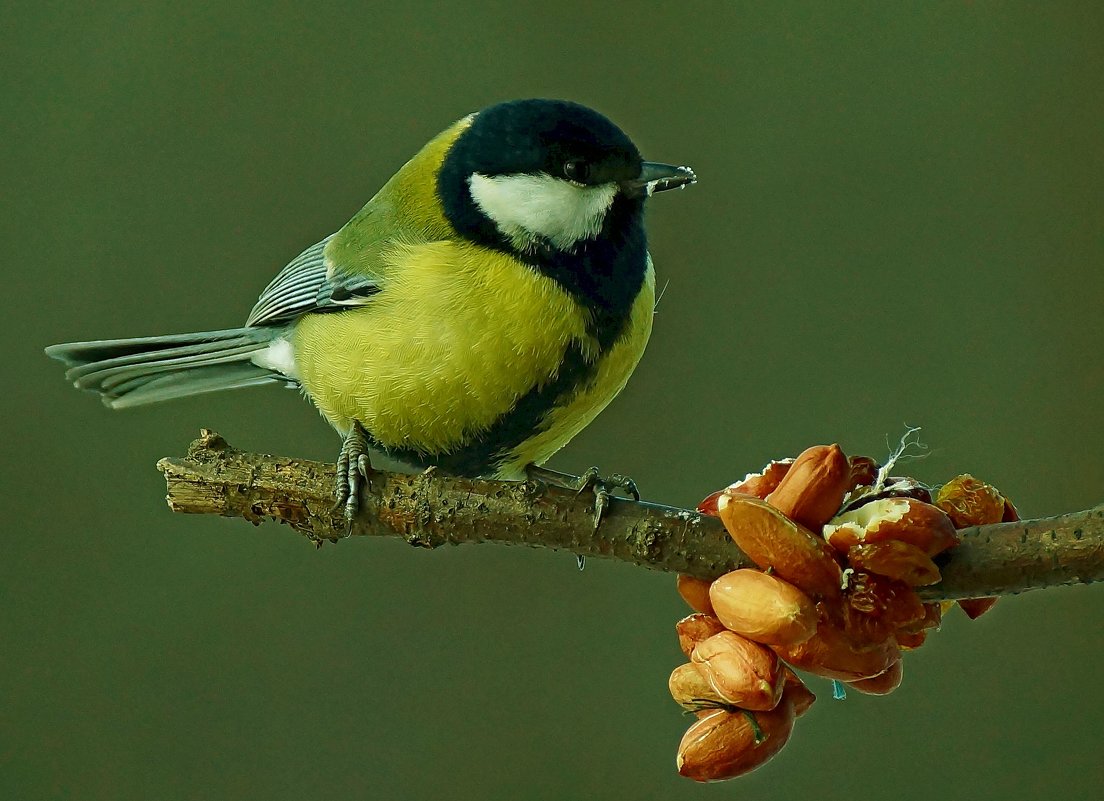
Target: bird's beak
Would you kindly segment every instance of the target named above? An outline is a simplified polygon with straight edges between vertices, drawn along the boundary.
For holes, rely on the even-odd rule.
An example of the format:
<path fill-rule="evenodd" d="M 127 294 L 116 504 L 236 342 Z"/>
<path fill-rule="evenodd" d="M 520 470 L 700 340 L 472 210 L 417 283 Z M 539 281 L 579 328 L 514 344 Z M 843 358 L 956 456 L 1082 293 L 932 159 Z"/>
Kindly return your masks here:
<path fill-rule="evenodd" d="M 681 188 L 696 182 L 696 174 L 688 167 L 649 162 L 644 162 L 641 167 L 641 172 L 637 178 L 620 182 L 621 191 L 628 197 L 649 196 L 656 192 L 677 188 Z"/>

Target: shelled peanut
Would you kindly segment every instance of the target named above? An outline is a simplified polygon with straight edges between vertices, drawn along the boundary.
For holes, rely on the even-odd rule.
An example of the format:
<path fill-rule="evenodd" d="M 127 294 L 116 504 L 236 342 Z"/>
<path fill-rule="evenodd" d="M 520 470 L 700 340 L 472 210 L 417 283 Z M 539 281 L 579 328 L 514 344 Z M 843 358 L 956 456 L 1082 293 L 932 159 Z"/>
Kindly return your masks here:
<path fill-rule="evenodd" d="M 700 781 L 717 781 L 745 774 L 771 759 L 788 740 L 795 720 L 816 698 L 786 665 L 842 682 L 862 693 L 882 696 L 899 687 L 902 677 L 902 652 L 918 648 L 941 620 L 941 605 L 922 603 L 914 588 L 937 583 L 941 579 L 935 557 L 958 543 L 957 528 L 1017 518 L 1011 503 L 989 485 L 965 475 L 952 480 L 935 495 L 915 479 L 890 477 L 870 457 L 847 457 L 837 445 L 811 447 L 796 458 L 778 461 L 703 500 L 698 511 L 719 516 L 737 545 L 759 569 L 735 570 L 709 582 L 680 575 L 678 591 L 696 612 L 678 623 L 680 647 L 691 661 L 675 669 L 669 682 L 673 698 L 699 717 L 681 741 L 677 763 L 681 774 Z M 986 610 L 995 598 L 960 602 L 971 618 Z"/>

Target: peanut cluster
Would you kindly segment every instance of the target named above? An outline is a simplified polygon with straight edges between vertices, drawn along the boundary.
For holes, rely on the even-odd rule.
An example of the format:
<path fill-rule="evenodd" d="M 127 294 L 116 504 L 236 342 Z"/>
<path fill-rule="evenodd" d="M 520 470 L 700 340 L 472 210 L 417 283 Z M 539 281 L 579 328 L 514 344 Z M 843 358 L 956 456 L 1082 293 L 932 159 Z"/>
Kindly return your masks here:
<path fill-rule="evenodd" d="M 786 743 L 797 719 L 816 699 L 791 668 L 838 681 L 864 694 L 887 695 L 902 681 L 901 653 L 922 646 L 928 631 L 939 626 L 946 605 L 922 602 L 913 588 L 938 583 L 941 571 L 933 558 L 958 543 L 957 528 L 1017 519 L 1015 508 L 995 488 L 966 474 L 955 478 L 935 493 L 912 478 L 888 476 L 888 470 L 866 457 L 847 457 L 837 445 L 811 447 L 796 458 L 769 463 L 764 469 L 704 499 L 698 510 L 719 516 L 736 543 L 759 569 L 735 570 L 711 582 L 679 576 L 678 592 L 696 612 L 676 624 L 680 646 L 690 660 L 673 671 L 668 684 L 674 700 L 699 718 L 682 737 L 676 760 L 680 774 L 699 781 L 718 781 L 742 775 L 769 761 Z M 958 602 L 972 619 L 990 609 L 996 598 Z"/>

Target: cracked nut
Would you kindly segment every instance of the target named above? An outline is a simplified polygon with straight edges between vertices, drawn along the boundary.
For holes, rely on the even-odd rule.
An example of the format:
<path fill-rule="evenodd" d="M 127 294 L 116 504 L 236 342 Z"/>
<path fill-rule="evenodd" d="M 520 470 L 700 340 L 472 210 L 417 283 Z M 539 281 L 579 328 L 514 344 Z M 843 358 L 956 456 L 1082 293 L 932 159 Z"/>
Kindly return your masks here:
<path fill-rule="evenodd" d="M 896 540 L 914 545 L 929 556 L 933 556 L 957 543 L 958 539 L 951 518 L 938 507 L 910 497 L 893 497 L 876 500 L 833 518 L 824 528 L 824 538 L 837 550 L 845 554 L 854 545 Z"/>

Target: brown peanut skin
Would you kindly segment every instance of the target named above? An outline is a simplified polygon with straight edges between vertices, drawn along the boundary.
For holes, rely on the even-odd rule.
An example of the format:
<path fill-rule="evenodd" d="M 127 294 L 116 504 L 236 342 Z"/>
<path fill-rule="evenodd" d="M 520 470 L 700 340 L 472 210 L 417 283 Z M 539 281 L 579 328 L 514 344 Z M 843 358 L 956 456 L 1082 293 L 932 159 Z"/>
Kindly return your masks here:
<path fill-rule="evenodd" d="M 817 622 L 817 612 L 811 599 L 797 588 L 779 578 L 751 569 L 741 569 L 726 574 L 715 580 L 710 587 L 709 593 L 715 616 L 729 629 L 754 641 L 770 645 L 789 645 L 803 642 L 815 633 Z"/>
<path fill-rule="evenodd" d="M 904 632 L 911 633 L 920 632 L 929 629 L 938 629 L 941 623 L 942 615 L 942 604 L 938 602 L 923 603 L 924 617 L 912 624 L 904 626 L 898 629 L 898 633 Z"/>
<path fill-rule="evenodd" d="M 728 489 L 750 495 L 764 500 L 777 488 L 793 465 L 793 459 L 773 461 L 764 467 L 762 471 L 730 486 Z"/>
<path fill-rule="evenodd" d="M 820 538 L 766 502 L 743 494 L 726 492 L 718 501 L 718 514 L 733 540 L 755 564 L 764 570 L 768 569 L 814 598 L 838 598 L 841 593 L 842 571 L 832 549 Z"/>
<path fill-rule="evenodd" d="M 874 484 L 881 466 L 869 456 L 851 456 L 849 459 L 850 475 L 849 490 L 862 486 L 869 486 Z"/>
<path fill-rule="evenodd" d="M 702 613 L 696 613 L 682 619 L 676 623 L 676 631 L 678 636 L 680 648 L 688 659 L 689 658 L 697 644 L 725 630 L 724 626 L 716 617 Z"/>
<path fill-rule="evenodd" d="M 714 611 L 710 601 L 710 581 L 686 575 L 680 574 L 677 577 L 677 591 L 686 603 L 697 612 L 713 615 Z"/>
<path fill-rule="evenodd" d="M 927 636 L 927 632 L 923 630 L 916 632 L 906 632 L 900 631 L 895 635 L 899 648 L 903 651 L 915 650 L 923 645 Z"/>
<path fill-rule="evenodd" d="M 756 712 L 719 710 L 702 717 L 687 730 L 680 743 L 676 763 L 680 774 L 699 782 L 721 781 L 744 775 L 763 765 L 782 749 L 790 737 L 796 715 L 793 701 L 784 696 L 780 704 L 772 711 Z M 755 728 L 749 718 L 753 714 L 761 736 L 757 743 Z"/>
<path fill-rule="evenodd" d="M 928 609 L 908 584 L 876 574 L 857 571 L 851 575 L 846 597 L 848 603 L 842 614 L 843 629 L 856 647 L 879 643 L 891 636 L 899 629 L 916 630 L 926 624 Z"/>
<path fill-rule="evenodd" d="M 840 552 L 846 553 L 850 547 L 862 544 L 871 544 L 888 541 L 901 541 L 917 547 L 931 558 L 959 542 L 952 520 L 938 507 L 915 499 L 894 497 L 878 499 L 829 521 L 823 532 L 830 545 Z M 904 508 L 909 510 L 891 523 L 888 518 L 897 516 L 896 511 Z"/>
<path fill-rule="evenodd" d="M 704 515 L 714 516 L 718 516 L 718 500 L 724 494 L 725 490 L 717 490 L 707 496 L 697 505 L 696 510 Z"/>
<path fill-rule="evenodd" d="M 1006 500 L 996 488 L 968 474 L 961 474 L 942 486 L 936 496 L 935 505 L 949 515 L 956 528 L 963 528 L 1001 522 L 1006 513 Z"/>
<path fill-rule="evenodd" d="M 966 599 L 962 599 L 957 602 L 959 606 L 968 617 L 973 621 L 990 610 L 996 604 L 999 599 L 996 597 L 986 597 L 988 598 Z"/>
<path fill-rule="evenodd" d="M 822 526 L 837 513 L 845 495 L 852 486 L 851 466 L 846 456 L 837 444 L 810 447 L 800 454 L 776 488 L 766 499 L 769 503 L 791 519 L 814 532 L 819 532 Z"/>
<path fill-rule="evenodd" d="M 764 711 L 774 708 L 779 701 L 784 685 L 782 667 L 776 654 L 766 647 L 729 631 L 724 631 L 698 644 L 691 655 L 692 662 L 697 665 L 719 696 L 728 704 L 746 709 Z"/>
<path fill-rule="evenodd" d="M 878 644 L 857 648 L 843 631 L 822 619 L 815 636 L 797 646 L 773 646 L 774 651 L 791 666 L 830 679 L 851 682 L 879 675 L 899 658 L 899 649 L 892 637 Z"/>
<path fill-rule="evenodd" d="M 796 717 L 804 715 L 816 700 L 816 696 L 789 667 L 783 666 L 785 685 L 783 693 L 785 698 L 792 700 Z"/>
<path fill-rule="evenodd" d="M 700 513 L 717 516 L 717 503 L 720 496 L 726 491 L 738 492 L 759 498 L 764 499 L 777 487 L 793 463 L 792 459 L 771 461 L 760 473 L 750 475 L 746 478 L 729 486 L 724 490 L 720 490 L 710 494 L 698 504 L 697 509 Z"/>
<path fill-rule="evenodd" d="M 674 700 L 685 709 L 692 711 L 698 711 L 704 708 L 717 708 L 728 705 L 726 701 L 718 694 L 697 664 L 691 663 L 684 663 L 673 670 L 669 678 L 669 690 Z"/>
<path fill-rule="evenodd" d="M 848 549 L 848 562 L 852 568 L 877 574 L 901 581 L 912 587 L 927 586 L 940 582 L 941 575 L 938 567 L 931 558 L 915 545 L 899 540 L 886 540 L 879 542 L 857 544 Z"/>
<path fill-rule="evenodd" d="M 1013 522 L 1020 519 L 1015 506 L 994 487 L 967 474 L 962 474 L 940 488 L 936 501 L 937 505 L 950 515 L 956 527 L 961 528 L 998 522 Z M 959 606 L 972 621 L 990 610 L 997 603 L 998 597 L 964 599 L 957 602 Z"/>
<path fill-rule="evenodd" d="M 877 676 L 848 683 L 848 686 L 864 694 L 880 696 L 887 695 L 900 686 L 903 678 L 903 662 L 899 658 L 885 671 Z"/>

